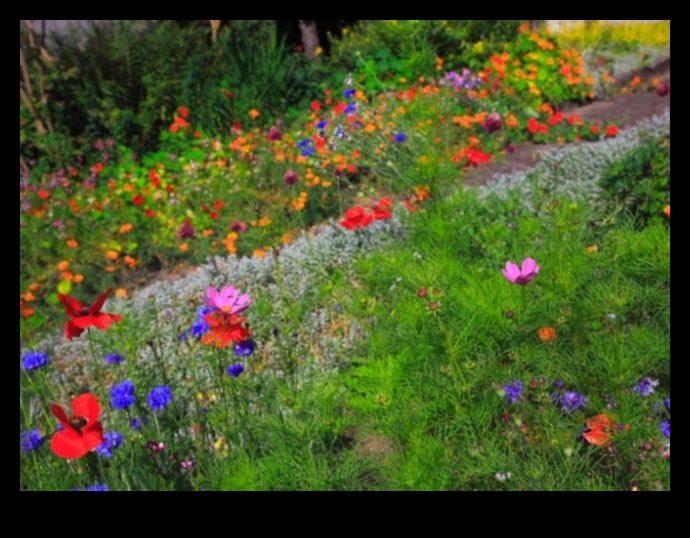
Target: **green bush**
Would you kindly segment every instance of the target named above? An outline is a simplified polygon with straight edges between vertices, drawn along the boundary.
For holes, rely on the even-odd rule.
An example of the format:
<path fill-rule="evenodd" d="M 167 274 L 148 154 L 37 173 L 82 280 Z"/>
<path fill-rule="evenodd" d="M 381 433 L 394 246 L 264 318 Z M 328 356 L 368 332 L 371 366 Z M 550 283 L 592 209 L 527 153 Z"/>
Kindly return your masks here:
<path fill-rule="evenodd" d="M 661 139 L 651 141 L 637 150 L 630 152 L 624 160 L 614 163 L 604 175 L 600 181 L 600 185 L 604 190 L 603 196 L 616 204 L 616 211 L 619 216 L 628 215 L 634 216 L 640 226 L 645 226 L 651 217 L 662 217 L 664 207 L 670 203 L 670 135 Z"/>
<path fill-rule="evenodd" d="M 503 42 L 512 41 L 517 35 L 520 21 L 516 20 L 363 20 L 351 31 L 344 31 L 342 39 L 333 41 L 331 61 L 335 67 L 350 70 L 357 68 L 359 56 L 376 59 L 380 75 L 392 74 L 396 76 L 414 77 L 431 74 L 437 64 L 437 57 L 443 58 L 446 68 L 455 69 L 478 66 L 492 54 L 500 50 Z"/>

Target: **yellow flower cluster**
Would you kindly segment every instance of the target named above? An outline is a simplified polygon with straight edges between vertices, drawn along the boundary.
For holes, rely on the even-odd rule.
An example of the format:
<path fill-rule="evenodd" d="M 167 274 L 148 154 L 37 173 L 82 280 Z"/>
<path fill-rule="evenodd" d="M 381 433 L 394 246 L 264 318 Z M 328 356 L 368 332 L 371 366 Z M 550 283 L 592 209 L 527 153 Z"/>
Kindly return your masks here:
<path fill-rule="evenodd" d="M 557 38 L 561 43 L 582 47 L 590 46 L 602 43 L 622 43 L 661 47 L 670 45 L 670 19 L 657 22 L 630 21 L 623 24 L 612 24 L 607 21 L 591 21 L 587 23 L 583 21 L 558 33 Z"/>

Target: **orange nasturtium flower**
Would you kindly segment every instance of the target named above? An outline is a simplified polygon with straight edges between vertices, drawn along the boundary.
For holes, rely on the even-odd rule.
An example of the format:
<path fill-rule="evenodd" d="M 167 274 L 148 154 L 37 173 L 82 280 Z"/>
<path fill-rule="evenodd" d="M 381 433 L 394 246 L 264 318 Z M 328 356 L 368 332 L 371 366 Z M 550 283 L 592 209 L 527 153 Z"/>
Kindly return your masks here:
<path fill-rule="evenodd" d="M 119 228 L 119 232 L 120 234 L 124 234 L 128 233 L 133 229 L 133 225 L 129 224 L 124 224 Z"/>
<path fill-rule="evenodd" d="M 77 248 L 79 244 L 76 240 L 71 239 L 66 242 L 68 248 L 73 249 Z"/>
<path fill-rule="evenodd" d="M 58 270 L 60 270 L 62 272 L 67 271 L 69 267 L 69 262 L 65 261 L 63 261 L 58 264 Z"/>
<path fill-rule="evenodd" d="M 553 342 L 556 338 L 556 330 L 552 327 L 541 327 L 537 332 L 539 337 L 542 342 Z"/>
<path fill-rule="evenodd" d="M 259 111 L 255 110 L 257 109 L 254 109 L 250 110 L 249 114 L 248 114 L 251 119 L 257 119 L 260 115 Z"/>
<path fill-rule="evenodd" d="M 663 210 L 664 215 L 668 218 L 670 219 L 670 204 L 666 206 L 665 207 Z"/>

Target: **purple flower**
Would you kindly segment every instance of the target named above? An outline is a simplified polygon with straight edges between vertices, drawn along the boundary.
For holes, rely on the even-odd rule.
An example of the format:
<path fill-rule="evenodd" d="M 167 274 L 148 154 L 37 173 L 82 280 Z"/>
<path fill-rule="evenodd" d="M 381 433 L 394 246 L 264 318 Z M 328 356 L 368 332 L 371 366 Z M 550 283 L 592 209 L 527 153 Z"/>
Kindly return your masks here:
<path fill-rule="evenodd" d="M 404 133 L 398 133 L 393 137 L 394 142 L 399 143 L 404 143 L 407 137 Z"/>
<path fill-rule="evenodd" d="M 123 356 L 115 353 L 110 353 L 106 355 L 105 360 L 106 365 L 118 365 L 124 362 L 124 360 L 125 360 Z"/>
<path fill-rule="evenodd" d="M 312 143 L 311 139 L 305 139 L 301 141 L 297 144 L 297 146 L 298 148 L 303 149 L 309 147 Z"/>
<path fill-rule="evenodd" d="M 670 421 L 666 421 L 662 422 L 661 427 L 662 434 L 666 437 L 670 439 Z"/>
<path fill-rule="evenodd" d="M 127 380 L 119 385 L 114 386 L 110 389 L 111 401 L 111 406 L 115 409 L 120 409 L 122 410 L 127 409 L 136 403 L 136 399 L 134 393 L 135 387 L 130 380 Z"/>
<path fill-rule="evenodd" d="M 501 130 L 503 124 L 501 118 L 499 114 L 494 112 L 487 117 L 483 124 L 483 128 L 487 134 L 492 134 Z"/>
<path fill-rule="evenodd" d="M 567 413 L 571 413 L 577 410 L 585 407 L 589 399 L 573 391 L 569 392 L 566 392 L 563 397 L 558 401 L 564 411 Z"/>
<path fill-rule="evenodd" d="M 352 88 L 347 88 L 343 93 L 343 97 L 347 99 L 353 98 L 356 93 L 356 90 Z"/>
<path fill-rule="evenodd" d="M 235 363 L 228 367 L 227 372 L 228 375 L 232 377 L 237 378 L 245 371 L 245 367 L 241 364 L 239 363 Z"/>
<path fill-rule="evenodd" d="M 20 449 L 24 454 L 28 454 L 39 449 L 46 439 L 40 434 L 39 430 L 33 430 L 31 431 L 25 432 L 20 435 Z"/>
<path fill-rule="evenodd" d="M 255 348 L 255 344 L 253 340 L 249 339 L 235 345 L 233 352 L 236 356 L 242 358 L 250 356 L 254 353 Z"/>
<path fill-rule="evenodd" d="M 328 124 L 329 123 L 325 120 L 322 120 L 315 125 L 316 129 L 321 131 L 325 130 Z"/>
<path fill-rule="evenodd" d="M 532 258 L 528 258 L 523 261 L 521 270 L 517 265 L 509 261 L 506 265 L 506 269 L 501 272 L 507 280 L 512 283 L 523 286 L 529 284 L 532 280 L 539 272 L 540 268 Z"/>
<path fill-rule="evenodd" d="M 225 286 L 219 291 L 212 287 L 207 288 L 207 298 L 201 298 L 213 311 L 222 314 L 232 315 L 241 313 L 248 309 L 252 302 L 252 300 L 249 294 L 241 295 L 233 286 Z"/>
<path fill-rule="evenodd" d="M 669 412 L 670 412 L 670 394 L 669 396 L 666 400 L 666 407 Z"/>
<path fill-rule="evenodd" d="M 155 412 L 164 410 L 172 401 L 172 391 L 169 387 L 161 386 L 151 390 L 147 397 L 147 403 L 150 409 Z"/>
<path fill-rule="evenodd" d="M 298 175 L 294 170 L 290 169 L 285 172 L 284 177 L 284 183 L 289 186 L 292 186 L 296 184 L 298 180 Z"/>
<path fill-rule="evenodd" d="M 313 156 L 315 153 L 315 149 L 313 148 L 309 148 L 307 149 L 306 149 L 301 152 L 302 157 L 308 158 Z"/>
<path fill-rule="evenodd" d="M 355 113 L 357 109 L 357 104 L 353 102 L 347 105 L 344 111 L 346 115 L 351 115 Z"/>
<path fill-rule="evenodd" d="M 22 365 L 24 370 L 28 372 L 39 369 L 47 365 L 48 361 L 48 358 L 46 354 L 42 352 L 29 352 L 23 356 L 22 361 Z"/>
<path fill-rule="evenodd" d="M 275 142 L 276 141 L 280 141 L 282 138 L 282 134 L 280 130 L 276 126 L 272 126 L 269 131 L 268 136 L 269 141 Z"/>
<path fill-rule="evenodd" d="M 194 228 L 189 220 L 187 220 L 178 228 L 177 235 L 180 240 L 193 239 L 195 236 L 195 232 Z"/>
<path fill-rule="evenodd" d="M 518 402 L 522 396 L 523 384 L 522 380 L 515 380 L 504 386 L 504 388 L 506 399 L 509 404 L 514 404 Z"/>
<path fill-rule="evenodd" d="M 96 453 L 102 457 L 109 459 L 113 457 L 113 451 L 120 447 L 123 443 L 123 439 L 120 433 L 115 431 L 110 432 L 106 432 L 103 437 L 104 437 L 104 442 L 99 446 L 95 449 Z"/>
<path fill-rule="evenodd" d="M 88 492 L 108 492 L 110 491 L 108 487 L 107 486 L 102 484 L 98 484 L 87 488 L 83 491 Z"/>
<path fill-rule="evenodd" d="M 659 97 L 663 97 L 669 95 L 670 93 L 670 82 L 661 82 L 656 88 L 656 93 Z"/>
<path fill-rule="evenodd" d="M 633 388 L 633 392 L 638 395 L 642 397 L 647 397 L 654 393 L 656 388 L 659 384 L 659 380 L 652 380 L 651 378 L 645 377 L 638 381 L 637 385 Z"/>

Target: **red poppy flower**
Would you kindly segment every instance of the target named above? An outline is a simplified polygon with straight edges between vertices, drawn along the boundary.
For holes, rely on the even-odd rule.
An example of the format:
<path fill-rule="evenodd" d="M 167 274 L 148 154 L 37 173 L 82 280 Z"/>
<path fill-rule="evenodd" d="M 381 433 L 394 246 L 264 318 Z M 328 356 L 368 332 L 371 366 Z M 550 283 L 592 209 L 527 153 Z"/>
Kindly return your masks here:
<path fill-rule="evenodd" d="M 310 107 L 313 112 L 317 112 L 321 110 L 321 106 L 319 102 L 317 101 L 313 101 L 310 106 Z"/>
<path fill-rule="evenodd" d="M 611 125 L 606 127 L 605 131 L 605 135 L 608 137 L 615 137 L 618 133 L 618 128 L 615 126 Z"/>
<path fill-rule="evenodd" d="M 609 446 L 611 442 L 611 436 L 615 431 L 613 422 L 606 414 L 600 414 L 587 422 L 587 431 L 583 433 L 583 437 L 589 444 L 605 448 Z"/>
<path fill-rule="evenodd" d="M 57 456 L 67 459 L 80 459 L 99 446 L 104 443 L 103 428 L 98 420 L 100 413 L 100 407 L 96 398 L 91 394 L 84 394 L 73 400 L 71 404 L 72 412 L 72 417 L 68 418 L 63 408 L 53 403 L 51 408 L 54 415 L 58 420 L 63 428 L 63 430 L 53 435 L 51 442 L 51 449 Z"/>
<path fill-rule="evenodd" d="M 113 321 L 118 322 L 121 320 L 121 316 L 100 312 L 105 302 L 112 290 L 108 289 L 90 306 L 84 307 L 78 300 L 66 295 L 59 294 L 58 298 L 63 305 L 66 313 L 71 318 L 65 326 L 64 331 L 65 337 L 70 340 L 78 337 L 88 328 L 93 326 L 101 330 L 106 330 Z"/>
<path fill-rule="evenodd" d="M 537 131 L 539 127 L 539 125 L 538 121 L 534 118 L 529 118 L 527 126 L 528 126 L 528 130 L 531 134 L 535 134 Z"/>
<path fill-rule="evenodd" d="M 356 206 L 349 209 L 345 213 L 345 220 L 340 223 L 345 229 L 354 230 L 358 228 L 365 228 L 374 220 L 374 216 L 370 214 L 366 214 L 364 210 L 361 206 Z"/>
<path fill-rule="evenodd" d="M 135 195 L 132 199 L 131 201 L 134 206 L 139 206 L 143 205 L 144 201 L 144 198 L 140 195 Z"/>
<path fill-rule="evenodd" d="M 377 205 L 373 207 L 374 213 L 374 220 L 386 220 L 392 217 L 391 205 L 392 207 L 392 200 L 390 197 L 386 197 L 381 199 Z"/>
<path fill-rule="evenodd" d="M 213 313 L 205 316 L 204 321 L 209 325 L 210 330 L 202 339 L 202 343 L 206 345 L 213 345 L 219 349 L 223 349 L 228 347 L 232 344 L 236 344 L 245 340 L 251 336 L 251 332 L 242 324 L 247 320 L 236 315 L 226 315 Z"/>

